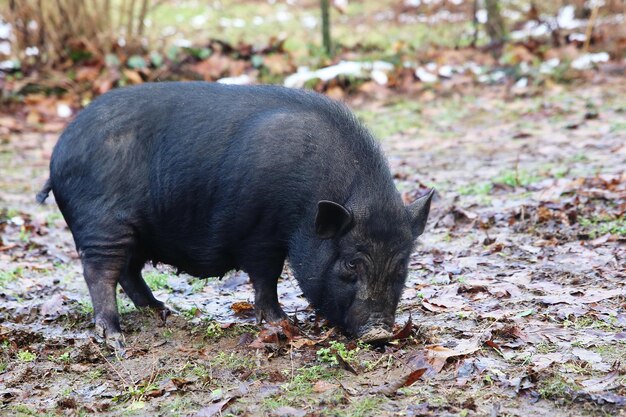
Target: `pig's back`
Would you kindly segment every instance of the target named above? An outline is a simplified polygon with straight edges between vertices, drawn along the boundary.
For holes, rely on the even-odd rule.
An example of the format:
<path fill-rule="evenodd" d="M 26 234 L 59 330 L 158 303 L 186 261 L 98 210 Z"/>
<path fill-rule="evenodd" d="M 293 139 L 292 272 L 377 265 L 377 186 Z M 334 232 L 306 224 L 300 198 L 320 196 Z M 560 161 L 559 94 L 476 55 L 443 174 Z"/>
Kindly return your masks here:
<path fill-rule="evenodd" d="M 237 266 L 237 247 L 245 247 L 246 240 L 263 238 L 272 245 L 285 245 L 290 233 L 315 205 L 317 199 L 344 200 L 358 172 L 384 182 L 390 181 L 385 163 L 376 144 L 345 107 L 316 94 L 270 86 L 242 87 L 193 82 L 189 83 L 157 83 L 116 90 L 102 96 L 82 112 L 63 134 L 54 150 L 51 165 L 52 190 L 78 242 L 101 239 L 99 228 L 115 232 L 130 227 L 146 248 L 150 258 L 214 273 Z M 208 264 L 221 263 L 225 264 L 214 270 Z"/>

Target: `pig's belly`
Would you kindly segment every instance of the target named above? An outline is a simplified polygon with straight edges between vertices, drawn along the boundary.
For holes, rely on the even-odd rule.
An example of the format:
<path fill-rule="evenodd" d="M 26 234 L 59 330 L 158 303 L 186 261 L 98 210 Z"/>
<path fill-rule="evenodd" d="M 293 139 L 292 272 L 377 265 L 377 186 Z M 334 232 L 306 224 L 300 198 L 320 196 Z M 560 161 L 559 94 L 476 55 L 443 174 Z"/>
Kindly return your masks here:
<path fill-rule="evenodd" d="M 239 269 L 234 257 L 229 252 L 226 248 L 216 247 L 209 248 L 197 245 L 173 244 L 171 242 L 165 245 L 151 245 L 146 252 L 150 261 L 159 262 L 170 265 L 176 268 L 179 272 L 183 272 L 193 276 L 204 278 L 213 277 L 220 277 L 234 269 Z"/>

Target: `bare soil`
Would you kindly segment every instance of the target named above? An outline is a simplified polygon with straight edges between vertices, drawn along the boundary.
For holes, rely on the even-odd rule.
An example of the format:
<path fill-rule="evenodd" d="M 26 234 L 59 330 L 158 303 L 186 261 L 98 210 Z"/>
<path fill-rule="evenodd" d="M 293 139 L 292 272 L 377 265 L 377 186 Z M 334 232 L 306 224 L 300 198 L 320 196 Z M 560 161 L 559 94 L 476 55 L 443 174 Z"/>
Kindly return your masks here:
<path fill-rule="evenodd" d="M 91 307 L 70 233 L 53 201 L 38 207 L 33 197 L 45 180 L 50 152 L 66 119 L 35 125 L 0 115 L 0 415 L 127 415 L 428 416 L 523 416 L 626 415 L 626 221 L 626 84 L 620 78 L 569 86 L 556 86 L 518 96 L 499 88 L 430 91 L 415 97 L 358 97 L 351 100 L 352 107 L 381 137 L 400 189 L 408 202 L 434 185 L 437 195 L 427 230 L 416 247 L 397 320 L 399 329 L 410 320 L 396 340 L 386 346 L 371 347 L 347 339 L 316 319 L 286 268 L 279 290 L 280 301 L 300 328 L 262 328 L 252 323 L 252 290 L 245 273 L 234 273 L 221 280 L 204 281 L 174 273 L 168 266 L 147 267 L 145 273 L 156 295 L 177 311 L 164 325 L 149 312 L 135 310 L 122 292 L 119 296 L 128 351 L 123 359 L 91 340 Z"/>

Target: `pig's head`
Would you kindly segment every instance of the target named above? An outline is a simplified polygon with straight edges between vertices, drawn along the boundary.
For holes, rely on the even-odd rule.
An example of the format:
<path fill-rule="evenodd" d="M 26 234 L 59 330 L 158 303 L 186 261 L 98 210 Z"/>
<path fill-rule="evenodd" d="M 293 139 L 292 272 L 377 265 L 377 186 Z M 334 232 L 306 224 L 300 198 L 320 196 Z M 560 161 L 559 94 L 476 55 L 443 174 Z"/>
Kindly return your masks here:
<path fill-rule="evenodd" d="M 312 258 L 306 263 L 316 271 L 305 271 L 311 279 L 303 285 L 303 291 L 317 310 L 333 324 L 341 327 L 348 333 L 359 337 L 365 341 L 388 339 L 391 335 L 396 310 L 408 272 L 408 264 L 415 240 L 424 231 L 434 190 L 407 206 L 403 205 L 398 195 L 395 200 L 379 207 L 358 208 L 329 201 L 319 201 L 315 221 L 315 233 L 319 243 L 314 253 L 307 254 Z"/>

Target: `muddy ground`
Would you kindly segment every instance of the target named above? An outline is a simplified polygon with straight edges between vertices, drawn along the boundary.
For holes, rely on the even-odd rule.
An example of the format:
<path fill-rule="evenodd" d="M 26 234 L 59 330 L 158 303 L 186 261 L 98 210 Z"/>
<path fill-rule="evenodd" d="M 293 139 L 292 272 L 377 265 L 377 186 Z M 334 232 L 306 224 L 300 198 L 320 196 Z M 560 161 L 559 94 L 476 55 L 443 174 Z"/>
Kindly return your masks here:
<path fill-rule="evenodd" d="M 350 104 L 382 140 L 400 189 L 408 202 L 433 185 L 438 191 L 427 230 L 415 250 L 397 320 L 399 328 L 411 321 L 390 345 L 376 348 L 351 341 L 316 320 L 287 269 L 278 289 L 282 305 L 300 328 L 296 335 L 291 328 L 262 330 L 251 321 L 253 293 L 245 273 L 234 273 L 219 281 L 176 276 L 168 266 L 147 267 L 144 274 L 157 296 L 178 312 L 163 325 L 150 312 L 136 311 L 121 291 L 119 297 L 127 343 L 125 359 L 90 339 L 92 310 L 71 236 L 53 200 L 37 207 L 33 196 L 46 179 L 49 156 L 65 118 L 38 125 L 3 115 L 0 125 L 0 415 L 177 415 L 378 416 L 382 415 L 439 416 L 626 415 L 626 219 L 626 85 L 621 77 L 578 85 L 545 87 L 515 97 L 502 88 L 464 89 L 462 93 L 428 91 L 418 96 L 356 97 Z"/>

